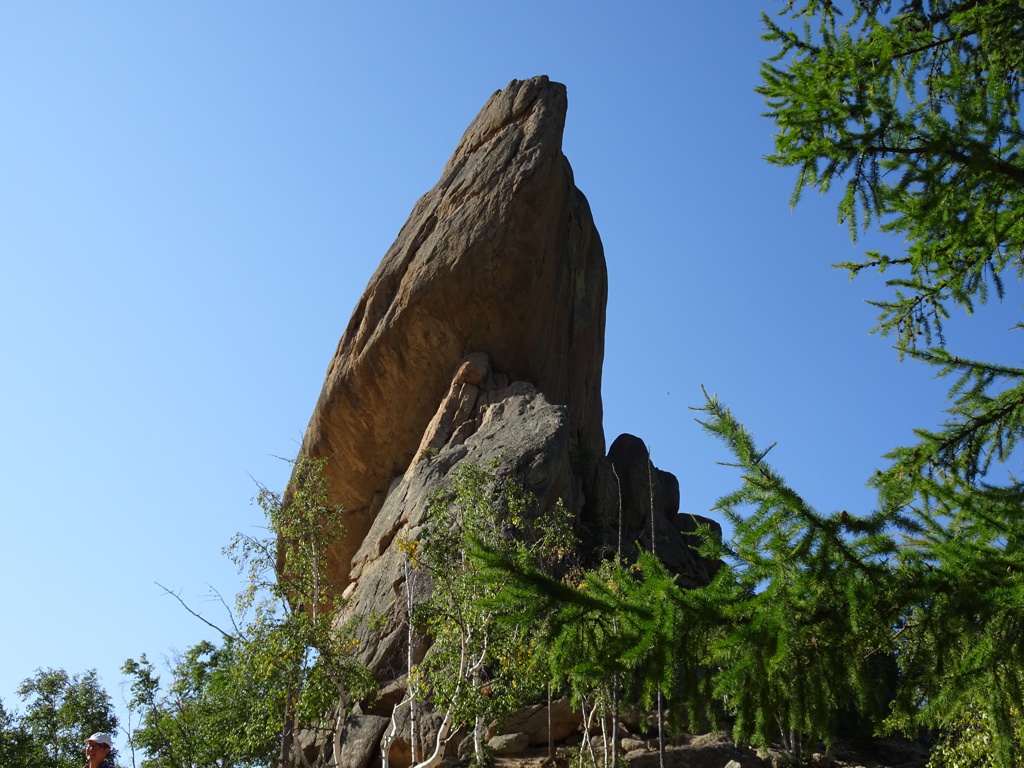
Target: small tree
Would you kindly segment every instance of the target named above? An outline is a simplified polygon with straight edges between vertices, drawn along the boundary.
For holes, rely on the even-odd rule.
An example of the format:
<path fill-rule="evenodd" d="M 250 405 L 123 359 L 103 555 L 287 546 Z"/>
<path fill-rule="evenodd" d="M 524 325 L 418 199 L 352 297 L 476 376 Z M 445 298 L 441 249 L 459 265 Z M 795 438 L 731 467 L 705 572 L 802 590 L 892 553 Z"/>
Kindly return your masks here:
<path fill-rule="evenodd" d="M 164 689 L 152 664 L 143 655 L 138 662 L 129 659 L 121 670 L 132 679 L 129 707 L 140 714 L 140 723 L 131 736 L 133 744 L 151 757 L 142 761 L 142 768 L 245 768 L 249 766 L 266 766 L 272 762 L 278 747 L 280 721 L 274 709 L 265 706 L 271 692 L 260 686 L 260 680 L 236 653 L 237 641 L 229 640 L 220 646 L 204 641 L 192 647 L 179 657 L 171 670 L 171 683 Z"/>
<path fill-rule="evenodd" d="M 710 675 L 701 675 L 701 666 L 708 658 L 709 639 L 718 614 L 700 592 L 682 590 L 664 564 L 647 551 L 640 551 L 637 562 L 629 565 L 616 557 L 590 569 L 576 569 L 563 579 L 545 572 L 530 559 L 478 545 L 471 553 L 483 580 L 497 590 L 491 602 L 521 625 L 533 627 L 537 656 L 555 687 L 567 686 L 576 705 L 583 709 L 586 725 L 598 710 L 611 707 L 616 678 L 624 689 L 640 691 L 643 705 L 651 706 L 656 690 L 674 696 L 689 712 L 691 725 L 695 728 L 704 714 L 713 717 Z M 597 755 L 588 744 L 579 757 L 589 756 L 596 765 Z M 605 737 L 605 763 L 611 749 Z"/>
<path fill-rule="evenodd" d="M 569 531 L 568 514 L 561 504 L 538 515 L 535 501 L 516 481 L 496 477 L 497 462 L 487 469 L 465 462 L 453 474 L 451 492 L 435 495 L 428 510 L 427 525 L 418 547 L 413 548 L 415 565 L 428 569 L 433 583 L 432 596 L 417 607 L 417 621 L 431 641 L 431 648 L 419 672 L 429 689 L 435 708 L 445 714 L 433 751 L 420 766 L 436 765 L 443 756 L 444 743 L 460 726 L 473 725 L 474 751 L 478 761 L 484 757 L 481 738 L 483 719 L 503 715 L 544 690 L 544 680 L 538 674 L 534 627 L 510 619 L 493 600 L 501 588 L 485 581 L 471 551 L 480 546 L 539 563 L 553 563 L 565 557 L 574 544 Z"/>
<path fill-rule="evenodd" d="M 683 631 L 685 624 L 677 614 L 680 608 L 679 590 L 672 576 L 652 554 L 642 551 L 637 563 L 629 564 L 615 557 L 584 573 L 574 586 L 575 595 L 548 616 L 544 624 L 547 630 L 540 642 L 546 653 L 556 684 L 568 686 L 575 704 L 585 709 L 589 701 L 593 713 L 601 710 L 604 764 L 618 764 L 618 713 L 621 691 L 634 692 L 640 699 L 628 698 L 646 708 L 656 704 L 658 693 L 674 693 L 677 670 L 688 658 Z M 585 716 L 586 742 L 590 742 L 590 722 Z M 604 725 L 611 712 L 610 733 Z M 589 755 L 596 765 L 596 756 L 591 747 Z"/>
<path fill-rule="evenodd" d="M 187 650 L 172 670 L 172 682 L 165 690 L 146 657 L 126 662 L 124 672 L 134 677 L 131 705 L 143 715 L 134 740 L 155 759 L 173 766 L 209 766 L 290 765 L 299 752 L 294 739 L 299 728 L 315 730 L 326 740 L 337 741 L 348 703 L 374 686 L 369 672 L 354 659 L 358 648 L 353 627 L 337 623 L 341 591 L 329 576 L 328 561 L 333 544 L 344 534 L 340 507 L 332 504 L 323 473 L 325 461 L 301 457 L 295 461 L 288 491 L 284 496 L 261 486 L 256 500 L 267 517 L 268 536 L 237 534 L 225 551 L 247 576 L 246 588 L 237 596 L 231 630 L 222 630 L 223 646 L 203 642 Z"/>
<path fill-rule="evenodd" d="M 329 708 L 341 698 L 343 711 L 354 690 L 359 693 L 371 685 L 368 672 L 354 659 L 358 647 L 352 627 L 336 627 L 337 613 L 341 606 L 341 589 L 331 578 L 328 564 L 332 546 L 344 533 L 342 506 L 332 504 L 323 468 L 327 460 L 299 457 L 295 462 L 287 494 L 281 495 L 261 485 L 257 500 L 268 519 L 269 538 L 238 533 L 225 551 L 247 576 L 248 585 L 237 597 L 237 615 L 252 618 L 246 628 L 247 642 L 236 650 L 266 684 L 281 713 L 280 765 L 287 765 L 292 757 L 294 738 L 299 723 L 317 728 Z M 324 726 L 328 735 L 339 732 L 343 715 Z"/>

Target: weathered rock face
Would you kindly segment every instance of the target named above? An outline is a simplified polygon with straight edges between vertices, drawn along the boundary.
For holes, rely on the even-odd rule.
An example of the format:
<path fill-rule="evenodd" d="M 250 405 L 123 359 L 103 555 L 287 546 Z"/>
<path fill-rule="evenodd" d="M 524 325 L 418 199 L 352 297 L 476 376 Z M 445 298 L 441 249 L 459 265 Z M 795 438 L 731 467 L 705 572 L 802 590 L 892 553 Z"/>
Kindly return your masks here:
<path fill-rule="evenodd" d="M 374 628 L 363 627 L 361 641 L 365 660 L 383 681 L 400 677 L 405 671 L 405 624 L 406 588 L 402 554 L 395 545 L 400 534 L 416 539 L 421 532 L 432 493 L 447 490 L 451 473 L 464 461 L 483 467 L 498 463 L 495 472 L 500 477 L 516 477 L 538 501 L 538 508 L 549 508 L 561 497 L 569 508 L 578 504 L 579 493 L 571 462 L 571 429 L 566 407 L 553 404 L 532 385 L 521 381 L 509 384 L 499 381 L 482 391 L 465 422 L 473 428 L 464 440 L 451 442 L 417 463 L 393 485 L 353 561 L 352 575 L 355 583 L 348 609 L 350 615 L 379 617 Z M 413 577 L 414 602 L 420 602 L 429 588 L 425 571 L 416 570 Z"/>
<path fill-rule="evenodd" d="M 383 687 L 382 695 L 356 713 L 356 717 L 396 715 L 397 735 L 389 749 L 390 765 L 399 768 L 409 765 L 408 707 L 394 711 L 394 705 L 404 696 L 407 646 L 406 607 L 410 590 L 416 605 L 428 595 L 432 585 L 427 569 L 411 569 L 408 582 L 403 565 L 404 557 L 398 546 L 400 536 L 417 538 L 424 524 L 431 494 L 448 489 L 450 476 L 464 461 L 480 466 L 494 466 L 498 478 L 516 477 L 538 501 L 537 508 L 549 508 L 560 497 L 570 509 L 580 504 L 579 482 L 572 469 L 570 420 L 565 406 L 552 404 L 535 386 L 524 382 L 506 383 L 502 377 L 490 371 L 458 434 L 465 436 L 451 441 L 414 464 L 393 486 L 354 559 L 353 586 L 346 616 L 375 617 L 374 626 L 362 625 L 359 631 L 362 660 L 372 669 Z M 420 732 L 426 744 L 432 743 L 440 718 L 429 713 L 421 713 Z M 422 645 L 414 649 L 414 659 L 418 664 L 427 648 Z M 457 749 L 456 740 L 449 747 Z"/>
<path fill-rule="evenodd" d="M 348 566 L 380 508 L 389 483 L 409 467 L 462 359 L 471 351 L 484 351 L 509 380 L 532 382 L 555 404 L 566 405 L 571 439 L 589 474 L 604 451 L 600 389 L 607 281 L 603 250 L 586 200 L 576 187 L 561 145 L 567 103 L 564 86 L 542 77 L 513 82 L 493 95 L 465 133 L 436 186 L 420 199 L 369 283 L 338 345 L 301 448 L 303 455 L 328 458 L 329 482 L 338 502 L 346 506 L 348 535 L 333 560 L 334 578 L 347 584 Z"/>
<path fill-rule="evenodd" d="M 309 734 L 308 759 L 358 768 L 380 758 L 381 735 L 394 714 L 397 734 L 387 748 L 392 767 L 405 768 L 411 756 L 407 708 L 394 708 L 405 696 L 408 597 L 418 605 L 432 589 L 425 569 L 413 570 L 407 580 L 400 540 L 420 536 L 432 494 L 448 489 L 450 476 L 463 461 L 486 467 L 496 461 L 498 478 L 514 477 L 537 501 L 535 512 L 552 508 L 559 499 L 575 517 L 579 536 L 593 553 L 635 556 L 637 547 L 652 548 L 685 585 L 705 583 L 711 565 L 700 560 L 690 547 L 697 520 L 679 513 L 679 486 L 674 476 L 653 466 L 642 440 L 624 434 L 605 456 L 600 388 L 607 280 L 603 251 L 585 199 L 573 184 L 572 172 L 560 148 L 567 100 L 564 87 L 541 77 L 513 83 L 493 96 L 467 130 L 436 187 L 421 198 L 371 280 L 339 343 L 301 449 L 303 454 L 327 458 L 327 478 L 336 501 L 346 506 L 346 537 L 332 556 L 333 578 L 346 587 L 346 618 L 373 619 L 359 625 L 361 657 L 377 677 L 382 690 L 348 716 L 342 741 Z M 513 726 L 531 742 L 547 737 L 547 716 L 531 709 Z M 429 744 L 441 719 L 430 711 L 421 713 L 420 734 Z M 561 737 L 578 727 L 578 718 L 571 712 L 555 717 L 554 730 Z M 414 663 L 427 651 L 423 645 L 413 649 Z"/>

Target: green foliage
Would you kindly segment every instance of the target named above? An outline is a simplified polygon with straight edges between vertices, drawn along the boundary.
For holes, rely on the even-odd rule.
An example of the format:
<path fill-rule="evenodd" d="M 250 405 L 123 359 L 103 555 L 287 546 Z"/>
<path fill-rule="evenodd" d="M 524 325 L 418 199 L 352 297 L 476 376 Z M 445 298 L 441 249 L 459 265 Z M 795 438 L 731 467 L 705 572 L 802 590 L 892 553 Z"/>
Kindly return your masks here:
<path fill-rule="evenodd" d="M 592 699 L 606 708 L 611 705 L 613 680 L 618 679 L 623 690 L 637 692 L 636 704 L 651 708 L 655 692 L 661 691 L 668 701 L 687 711 L 692 728 L 698 728 L 701 714 L 715 720 L 712 705 L 712 678 L 701 665 L 708 657 L 711 629 L 715 624 L 716 610 L 701 593 L 682 590 L 664 564 L 653 555 L 641 550 L 637 563 L 629 564 L 617 559 L 603 562 L 593 569 L 575 569 L 561 578 L 545 572 L 534 563 L 485 546 L 476 546 L 471 553 L 483 580 L 496 590 L 490 603 L 501 607 L 501 613 L 533 631 L 537 657 L 546 667 L 555 689 L 568 689 L 577 707 Z"/>
<path fill-rule="evenodd" d="M 17 766 L 21 768 L 42 768 L 50 763 L 40 743 L 35 740 L 32 735 L 21 721 L 15 714 L 7 712 L 0 699 L 0 765 L 9 766 Z"/>
<path fill-rule="evenodd" d="M 772 163 L 800 169 L 793 202 L 808 185 L 825 191 L 842 179 L 846 187 L 839 204 L 839 219 L 848 223 L 852 234 L 877 222 L 884 231 L 901 234 L 909 244 L 906 254 L 868 253 L 865 262 L 842 264 L 854 274 L 866 268 L 902 272 L 888 281 L 896 297 L 879 303 L 879 329 L 897 334 L 901 348 L 913 349 L 919 336 L 940 335 L 951 304 L 971 311 L 994 294 L 1003 296 L 1002 271 L 1012 269 L 1019 279 L 1022 270 L 1024 158 L 1019 118 L 1024 60 L 1024 10 L 1016 0 L 942 0 L 894 4 L 886 0 L 849 3 L 844 17 L 839 2 L 810 0 L 801 4 L 789 1 L 783 14 L 804 22 L 801 30 L 788 29 L 764 14 L 765 39 L 779 45 L 779 52 L 762 66 L 762 92 L 778 130 Z"/>
<path fill-rule="evenodd" d="M 887 503 L 865 517 L 842 511 L 824 515 L 811 508 L 770 465 L 748 432 L 716 398 L 707 397 L 702 425 L 729 447 L 741 472 L 742 486 L 716 504 L 734 527 L 732 540 L 718 544 L 706 530 L 701 554 L 726 560 L 709 586 L 682 591 L 660 561 L 645 552 L 635 565 L 609 561 L 569 582 L 543 574 L 527 560 L 482 545 L 472 551 L 482 579 L 498 589 L 490 601 L 522 625 L 535 627 L 536 652 L 547 659 L 554 681 L 568 684 L 578 702 L 608 690 L 609 681 L 619 675 L 626 690 L 661 690 L 672 704 L 714 719 L 716 705 L 723 704 L 732 717 L 736 739 L 764 745 L 781 742 L 799 759 L 803 744 L 831 741 L 842 722 L 857 717 L 877 730 L 899 727 L 912 734 L 920 725 L 947 729 L 944 764 L 964 764 L 961 753 L 979 743 L 965 723 L 982 723 L 997 765 L 1017 764 L 1020 755 L 1021 663 L 1022 618 L 1020 508 L 1015 498 L 983 493 L 966 494 L 943 517 L 918 505 Z"/>
<path fill-rule="evenodd" d="M 908 728 L 923 725 L 969 734 L 981 722 L 997 765 L 1020 764 L 1024 747 L 1014 723 L 1024 695 L 1021 553 L 1023 487 L 1006 469 L 1024 431 L 1024 368 L 961 358 L 934 342 L 944 345 L 943 324 L 957 308 L 970 315 L 992 297 L 1004 298 L 1007 276 L 1020 280 L 1024 266 L 1024 159 L 1020 118 L 1024 56 L 1024 7 L 1011 0 L 942 0 L 896 4 L 880 0 L 853 3 L 844 10 L 832 0 L 810 0 L 799 6 L 788 2 L 782 15 L 803 21 L 802 29 L 793 30 L 765 16 L 766 39 L 780 46 L 777 55 L 763 65 L 761 87 L 778 130 L 772 163 L 799 168 L 794 203 L 808 185 L 824 192 L 841 179 L 845 185 L 838 212 L 854 234 L 873 224 L 906 240 L 905 254 L 868 253 L 863 261 L 839 264 L 853 276 L 874 268 L 886 275 L 892 298 L 875 302 L 881 311 L 875 331 L 895 335 L 899 352 L 931 365 L 951 380 L 949 417 L 939 428 L 917 430 L 917 442 L 888 453 L 889 466 L 874 477 L 883 516 L 914 520 L 892 563 L 892 598 L 875 598 L 881 610 L 899 604 L 902 614 L 892 626 L 902 677 L 890 724 Z M 967 739 L 948 741 L 945 764 L 969 764 Z M 965 749 L 964 761 L 954 755 L 957 742 Z"/>
<path fill-rule="evenodd" d="M 165 688 L 146 657 L 127 661 L 122 671 L 133 679 L 131 706 L 143 718 L 132 740 L 151 756 L 142 766 L 241 768 L 269 764 L 282 754 L 292 754 L 294 733 L 300 728 L 334 730 L 338 722 L 324 718 L 334 706 L 369 691 L 374 683 L 368 671 L 354 659 L 358 648 L 353 626 L 335 626 L 336 611 L 341 607 L 339 590 L 328 569 L 330 548 L 344 532 L 340 507 L 332 505 L 323 472 L 324 461 L 300 457 L 295 463 L 288 492 L 284 497 L 261 486 L 257 499 L 268 520 L 268 536 L 237 535 L 225 551 L 247 576 L 246 588 L 237 596 L 232 632 L 224 632 L 223 646 L 202 642 L 187 650 L 171 670 L 171 684 Z"/>
<path fill-rule="evenodd" d="M 446 713 L 452 727 L 476 722 L 479 718 L 499 716 L 541 694 L 548 670 L 539 664 L 534 628 L 513 618 L 494 601 L 501 585 L 483 581 L 477 560 L 470 553 L 483 546 L 534 568 L 557 569 L 575 547 L 566 510 L 560 503 L 552 510 L 536 514 L 536 502 L 516 481 L 497 477 L 497 463 L 487 469 L 465 462 L 453 474 L 451 491 L 436 495 L 431 501 L 425 530 L 418 544 L 406 543 L 415 565 L 427 568 L 433 583 L 432 596 L 417 607 L 415 622 L 432 640 L 430 652 L 416 674 L 421 675 L 437 709 Z"/>
<path fill-rule="evenodd" d="M 256 500 L 267 518 L 269 536 L 261 537 L 237 533 L 225 552 L 247 577 L 247 587 L 237 596 L 237 614 L 243 618 L 252 611 L 258 616 L 282 610 L 320 615 L 334 609 L 339 591 L 331 578 L 327 565 L 330 546 L 346 534 L 342 521 L 344 507 L 330 503 L 330 492 L 323 474 L 326 460 L 301 457 L 295 461 L 287 495 L 283 496 L 261 485 Z"/>
<path fill-rule="evenodd" d="M 899 725 L 916 724 L 955 729 L 957 722 L 975 710 L 983 711 L 990 725 L 995 753 L 1007 765 L 1024 757 L 1024 746 L 1014 725 L 1024 694 L 1024 620 L 1021 615 L 1024 599 L 1021 505 L 1014 492 L 1007 497 L 994 488 L 955 492 L 945 488 L 938 515 L 932 504 L 920 504 L 919 511 L 927 526 L 921 536 L 906 543 L 900 558 L 901 575 L 905 578 L 907 608 L 897 647 L 905 681 L 892 720 Z"/>
<path fill-rule="evenodd" d="M 248 577 L 247 588 L 238 596 L 237 611 L 242 620 L 252 617 L 243 634 L 246 648 L 237 651 L 249 663 L 256 677 L 277 688 L 280 700 L 294 699 L 297 714 L 307 723 L 321 716 L 338 696 L 361 695 L 372 683 L 368 671 L 354 659 L 358 648 L 354 626 L 334 626 L 337 613 L 342 606 L 341 590 L 330 574 L 330 550 L 344 534 L 342 506 L 332 504 L 323 469 L 327 460 L 301 457 L 296 460 L 287 494 L 283 496 L 261 486 L 257 500 L 267 517 L 270 536 L 261 538 L 239 533 L 225 551 Z"/>
<path fill-rule="evenodd" d="M 40 764 L 49 768 L 78 768 L 84 761 L 84 745 L 86 737 L 97 731 L 117 733 L 118 722 L 109 696 L 102 686 L 94 669 L 80 675 L 70 675 L 63 669 L 39 669 L 35 675 L 24 680 L 17 690 L 18 695 L 27 702 L 25 712 L 14 734 L 15 745 L 31 752 L 41 751 L 43 757 Z M 25 746 L 24 741 L 26 732 L 36 744 L 35 749 Z M 113 762 L 116 755 L 112 752 L 107 758 Z"/>
<path fill-rule="evenodd" d="M 794 752 L 803 738 L 830 742 L 840 713 L 860 712 L 878 722 L 886 713 L 876 695 L 880 685 L 875 655 L 886 655 L 891 647 L 891 628 L 901 620 L 902 609 L 896 572 L 890 567 L 898 549 L 890 533 L 895 528 L 917 530 L 912 520 L 900 515 L 875 514 L 864 519 L 843 511 L 824 516 L 809 506 L 764 459 L 769 450 L 758 450 L 750 434 L 716 398 L 707 397 L 703 427 L 728 445 L 742 474 L 742 487 L 716 502 L 734 529 L 732 542 L 718 553 L 730 561 L 704 592 L 719 614 L 708 662 L 718 667 L 714 686 L 735 716 L 736 738 L 765 745 L 781 737 Z"/>
<path fill-rule="evenodd" d="M 689 634 L 697 625 L 690 622 L 683 596 L 672 575 L 656 557 L 641 551 L 637 564 L 630 565 L 615 558 L 585 572 L 577 587 L 580 596 L 588 599 L 569 601 L 549 618 L 550 635 L 547 647 L 557 683 L 568 685 L 576 701 L 581 702 L 596 691 L 603 700 L 611 701 L 613 680 L 617 679 L 625 691 L 636 691 L 641 705 L 650 708 L 657 690 L 671 701 L 680 687 L 679 670 L 695 670 L 691 655 L 698 645 Z"/>
<path fill-rule="evenodd" d="M 238 768 L 271 764 L 276 751 L 280 734 L 280 711 L 267 704 L 271 692 L 236 653 L 237 641 L 228 640 L 221 648 L 203 641 L 184 652 L 171 670 L 172 681 L 165 691 L 152 664 L 143 655 L 138 662 L 128 659 L 121 671 L 131 679 L 129 706 L 140 714 L 141 720 L 132 735 L 133 744 L 151 757 L 142 761 L 142 768 L 179 768 L 206 766 L 231 766 Z"/>
<path fill-rule="evenodd" d="M 717 400 L 708 397 L 705 427 L 729 445 L 742 472 L 743 486 L 717 503 L 736 529 L 724 554 L 731 562 L 703 592 L 722 612 L 708 660 L 721 668 L 714 676 L 716 694 L 727 697 L 739 738 L 767 742 L 774 726 L 799 738 L 831 739 L 839 714 L 857 712 L 882 729 L 885 722 L 913 734 L 920 725 L 964 733 L 965 722 L 983 722 L 997 764 L 1018 764 L 1023 747 L 1016 722 L 1024 689 L 1021 666 L 1024 632 L 1020 501 L 1015 493 L 940 483 L 932 494 L 883 494 L 880 510 L 862 518 L 844 511 L 825 516 L 813 511 L 766 463 L 747 432 Z M 976 743 L 968 739 L 946 741 L 946 762 L 957 763 L 956 745 Z"/>
<path fill-rule="evenodd" d="M 946 731 L 941 741 L 933 750 L 929 763 L 929 768 L 1001 768 L 1002 765 L 993 751 L 992 738 L 992 727 L 988 717 L 983 710 L 974 709 L 966 712 L 957 718 Z M 1018 741 L 1024 741 L 1024 729 L 1015 710 L 1014 714 L 1016 737 Z"/>

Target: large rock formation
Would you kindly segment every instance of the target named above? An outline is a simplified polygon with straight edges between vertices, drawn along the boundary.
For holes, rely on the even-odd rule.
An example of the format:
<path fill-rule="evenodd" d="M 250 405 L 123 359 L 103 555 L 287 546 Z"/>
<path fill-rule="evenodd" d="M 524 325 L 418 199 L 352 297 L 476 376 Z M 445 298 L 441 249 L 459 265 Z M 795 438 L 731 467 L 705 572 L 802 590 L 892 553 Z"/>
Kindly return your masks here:
<path fill-rule="evenodd" d="M 624 434 L 605 456 L 600 388 L 607 280 L 603 251 L 588 205 L 560 148 L 567 103 L 564 86 L 542 77 L 514 82 L 492 96 L 466 132 L 436 186 L 420 199 L 368 285 L 338 345 L 301 449 L 305 455 L 327 458 L 328 479 L 336 501 L 345 504 L 347 535 L 332 557 L 333 577 L 347 588 L 349 616 L 374 617 L 373 630 L 363 627 L 361 653 L 381 684 L 381 696 L 358 707 L 347 723 L 341 765 L 365 766 L 404 687 L 407 590 L 417 598 L 431 587 L 426 577 L 405 578 L 398 542 L 421 532 L 430 495 L 446 487 L 449 475 L 462 461 L 485 465 L 497 460 L 499 476 L 515 476 L 545 509 L 561 499 L 577 520 L 578 531 L 593 553 L 635 555 L 637 547 L 653 548 L 686 585 L 706 582 L 710 565 L 697 558 L 689 545 L 697 520 L 679 514 L 679 487 L 675 477 L 654 467 L 641 440 Z M 408 763 L 408 740 L 400 735 L 390 747 L 391 764 L 399 768 Z M 308 742 L 308 754 L 324 757 L 333 745 Z"/>
<path fill-rule="evenodd" d="M 303 455 L 329 458 L 330 487 L 348 511 L 346 542 L 336 553 L 334 577 L 343 583 L 348 581 L 348 565 L 373 521 L 392 479 L 407 469 L 464 356 L 482 350 L 509 379 L 532 382 L 555 403 L 567 406 L 573 441 L 589 472 L 604 449 L 600 389 L 607 281 L 603 251 L 586 199 L 574 184 L 571 167 L 560 149 L 567 103 L 564 86 L 540 77 L 513 83 L 493 95 L 465 133 L 436 186 L 420 199 L 369 283 L 338 345 L 302 446 Z"/>

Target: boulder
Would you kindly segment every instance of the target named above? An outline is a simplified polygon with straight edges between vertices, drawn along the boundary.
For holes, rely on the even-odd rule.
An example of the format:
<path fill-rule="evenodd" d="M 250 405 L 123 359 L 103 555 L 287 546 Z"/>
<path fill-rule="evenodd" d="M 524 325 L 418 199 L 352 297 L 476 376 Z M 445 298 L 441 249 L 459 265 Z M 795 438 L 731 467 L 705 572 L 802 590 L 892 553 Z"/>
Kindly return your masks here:
<path fill-rule="evenodd" d="M 539 704 L 526 707 L 500 721 L 492 722 L 488 729 L 487 735 L 489 739 L 500 733 L 525 732 L 530 746 L 541 746 L 549 744 L 548 725 L 550 720 L 554 743 L 561 742 L 580 729 L 583 722 L 581 711 L 573 707 L 568 697 L 563 697 L 552 701 L 549 714 L 547 706 Z"/>
<path fill-rule="evenodd" d="M 389 724 L 389 718 L 373 715 L 349 716 L 345 723 L 340 741 L 342 746 L 341 754 L 335 764 L 349 768 L 366 768 L 369 760 Z"/>
<path fill-rule="evenodd" d="M 468 353 L 482 350 L 510 380 L 533 383 L 554 404 L 565 406 L 571 438 L 585 478 L 604 452 L 600 389 L 608 276 L 602 246 L 585 197 L 574 185 L 572 170 L 561 149 L 567 102 L 565 87 L 543 76 L 512 83 L 492 96 L 464 134 L 435 187 L 420 199 L 368 284 L 337 347 L 299 452 L 328 460 L 327 473 L 335 502 L 345 505 L 347 536 L 332 554 L 332 576 L 343 588 L 350 579 L 350 563 L 373 524 L 392 479 L 403 474 L 423 450 L 432 447 L 429 427 L 441 401 L 466 408 L 478 383 L 459 373 Z M 444 434 L 446 414 L 433 429 Z"/>
<path fill-rule="evenodd" d="M 520 756 L 524 754 L 530 745 L 530 740 L 528 735 L 523 733 L 509 733 L 495 736 L 487 742 L 488 746 L 496 756 L 505 757 Z"/>
<path fill-rule="evenodd" d="M 716 741 L 696 739 L 690 744 L 668 748 L 662 761 L 657 750 L 640 749 L 628 752 L 625 756 L 625 763 L 631 768 L 659 768 L 663 765 L 667 768 L 770 768 L 772 763 L 762 760 L 753 750 L 733 744 L 730 738 Z"/>
<path fill-rule="evenodd" d="M 650 751 L 657 748 L 657 742 L 648 740 L 629 737 L 625 737 L 620 740 L 620 748 L 626 753 L 642 751 Z"/>

